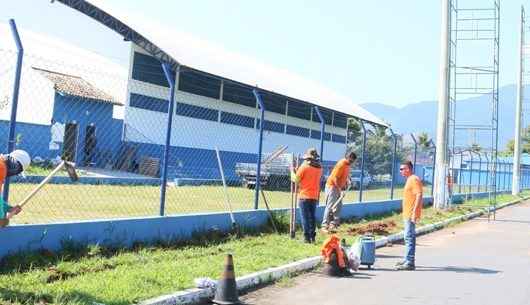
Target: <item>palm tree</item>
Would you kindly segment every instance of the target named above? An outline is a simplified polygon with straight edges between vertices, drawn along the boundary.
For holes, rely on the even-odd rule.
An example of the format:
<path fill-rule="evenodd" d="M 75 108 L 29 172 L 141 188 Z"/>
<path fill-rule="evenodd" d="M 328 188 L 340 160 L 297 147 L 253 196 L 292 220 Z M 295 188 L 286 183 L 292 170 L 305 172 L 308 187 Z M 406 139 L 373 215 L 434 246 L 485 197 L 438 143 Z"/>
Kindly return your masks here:
<path fill-rule="evenodd" d="M 430 148 L 431 146 L 431 140 L 428 134 L 429 133 L 423 132 L 419 134 L 418 139 L 418 143 L 420 147 L 421 148 L 425 150 Z"/>

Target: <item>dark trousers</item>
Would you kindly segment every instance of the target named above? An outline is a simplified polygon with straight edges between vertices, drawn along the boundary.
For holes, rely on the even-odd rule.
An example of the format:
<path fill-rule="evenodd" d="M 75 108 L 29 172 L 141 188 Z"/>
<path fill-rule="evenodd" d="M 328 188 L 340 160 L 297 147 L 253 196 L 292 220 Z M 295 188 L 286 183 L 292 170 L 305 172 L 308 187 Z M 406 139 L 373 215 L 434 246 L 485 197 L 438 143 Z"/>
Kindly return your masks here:
<path fill-rule="evenodd" d="M 316 206 L 318 205 L 318 201 L 311 199 L 299 199 L 299 205 L 301 213 L 301 221 L 304 233 L 304 237 L 306 241 L 314 241 L 316 234 L 316 218 L 315 214 L 316 210 Z"/>

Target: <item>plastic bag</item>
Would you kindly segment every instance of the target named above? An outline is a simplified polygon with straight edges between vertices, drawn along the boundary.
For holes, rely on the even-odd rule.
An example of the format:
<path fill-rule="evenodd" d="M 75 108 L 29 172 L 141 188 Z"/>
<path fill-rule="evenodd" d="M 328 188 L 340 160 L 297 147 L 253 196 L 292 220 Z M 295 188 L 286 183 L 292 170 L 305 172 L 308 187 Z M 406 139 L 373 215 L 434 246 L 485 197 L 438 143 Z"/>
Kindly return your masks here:
<path fill-rule="evenodd" d="M 210 278 L 195 278 L 194 281 L 197 288 L 216 288 L 217 284 L 218 283 L 214 280 Z"/>
<path fill-rule="evenodd" d="M 348 248 L 346 252 L 348 259 L 348 268 L 354 271 L 358 271 L 361 262 L 360 257 L 358 252 L 359 248 L 358 244 L 357 243 L 352 246 L 353 247 Z"/>

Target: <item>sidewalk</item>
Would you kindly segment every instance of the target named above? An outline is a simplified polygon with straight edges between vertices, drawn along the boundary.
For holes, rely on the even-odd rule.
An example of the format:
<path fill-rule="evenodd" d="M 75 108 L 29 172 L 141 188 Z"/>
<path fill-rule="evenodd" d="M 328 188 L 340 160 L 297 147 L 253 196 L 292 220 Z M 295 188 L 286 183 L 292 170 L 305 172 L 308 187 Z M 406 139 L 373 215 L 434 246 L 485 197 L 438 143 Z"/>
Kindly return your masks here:
<path fill-rule="evenodd" d="M 356 304 L 363 305 L 373 304 L 442 305 L 463 304 L 467 305 L 500 304 L 508 304 L 517 305 L 530 304 L 530 229 L 530 202 L 497 211 L 497 221 L 488 223 L 487 218 L 481 218 L 419 238 L 417 252 L 417 270 L 413 272 L 393 272 L 393 265 L 401 259 L 404 248 L 400 245 L 377 249 L 378 259 L 375 266 L 376 270 L 362 270 L 352 278 L 328 278 L 316 273 L 311 273 L 298 277 L 283 285 L 291 287 L 283 288 L 278 285 L 258 290 L 240 298 L 247 304 L 266 305 L 270 304 L 285 305 L 309 304 L 322 305 Z"/>

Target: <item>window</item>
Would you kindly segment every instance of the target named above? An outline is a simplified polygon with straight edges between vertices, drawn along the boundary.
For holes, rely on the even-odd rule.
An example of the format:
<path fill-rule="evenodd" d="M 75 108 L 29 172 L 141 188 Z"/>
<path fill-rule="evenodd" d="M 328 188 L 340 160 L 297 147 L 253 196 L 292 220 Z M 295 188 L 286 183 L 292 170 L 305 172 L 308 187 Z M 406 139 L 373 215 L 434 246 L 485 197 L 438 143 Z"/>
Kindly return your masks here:
<path fill-rule="evenodd" d="M 241 126 L 245 127 L 254 128 L 254 119 L 255 118 L 246 116 L 225 112 L 221 112 L 221 122 L 223 123 Z"/>
<path fill-rule="evenodd" d="M 200 72 L 189 70 L 181 70 L 179 78 L 179 90 L 190 93 L 203 96 L 210 97 L 210 98 L 219 99 L 220 90 L 221 84 L 221 80 L 219 79 Z"/>
<path fill-rule="evenodd" d="M 156 98 L 138 94 L 131 93 L 129 103 L 131 107 L 139 108 L 147 110 L 160 112 L 167 113 L 169 104 L 168 101 Z"/>
<path fill-rule="evenodd" d="M 201 119 L 213 121 L 218 121 L 218 111 L 211 109 L 197 106 L 183 103 L 178 103 L 176 109 L 176 114 L 178 115 Z"/>
<path fill-rule="evenodd" d="M 333 125 L 333 126 L 346 129 L 347 127 L 347 116 L 343 114 L 335 112 L 334 114 Z"/>
<path fill-rule="evenodd" d="M 253 108 L 256 108 L 256 101 L 254 96 L 252 92 L 252 88 L 245 86 L 240 85 L 230 82 L 225 82 L 223 90 L 223 100 L 229 102 Z"/>
<path fill-rule="evenodd" d="M 332 137 L 332 141 L 336 143 L 346 143 L 346 137 L 344 136 L 339 135 L 335 134 L 333 134 Z"/>
<path fill-rule="evenodd" d="M 286 111 L 286 99 L 279 95 L 270 93 L 264 93 L 260 92 L 261 94 L 264 105 L 266 111 L 277 113 L 284 115 L 285 115 Z"/>
<path fill-rule="evenodd" d="M 285 124 L 284 126 L 284 124 L 271 121 L 265 120 L 263 129 L 266 130 L 275 132 L 280 133 L 284 133 Z M 259 129 L 260 125 L 260 119 L 257 119 L 257 123 L 256 128 Z"/>
<path fill-rule="evenodd" d="M 288 108 L 288 115 L 294 117 L 302 119 L 309 120 L 311 119 L 311 105 L 308 104 L 295 101 L 289 101 Z"/>
<path fill-rule="evenodd" d="M 319 107 L 319 109 L 321 113 L 324 118 L 325 124 L 330 125 L 331 125 L 332 121 L 333 112 L 330 110 L 324 109 L 321 107 Z M 320 123 L 320 120 L 316 111 L 315 109 L 313 112 L 313 122 L 317 122 Z"/>
<path fill-rule="evenodd" d="M 168 83 L 162 68 L 160 61 L 153 57 L 148 55 L 145 55 L 141 53 L 135 52 L 133 62 L 132 77 L 133 79 L 165 87 L 169 87 Z"/>
<path fill-rule="evenodd" d="M 286 133 L 289 134 L 304 137 L 309 137 L 310 131 L 308 128 L 304 128 L 290 125 L 287 125 Z"/>

